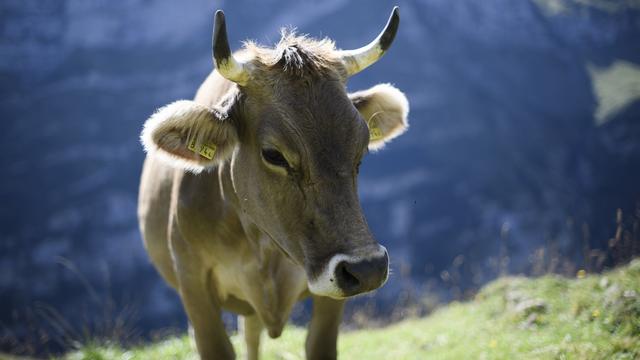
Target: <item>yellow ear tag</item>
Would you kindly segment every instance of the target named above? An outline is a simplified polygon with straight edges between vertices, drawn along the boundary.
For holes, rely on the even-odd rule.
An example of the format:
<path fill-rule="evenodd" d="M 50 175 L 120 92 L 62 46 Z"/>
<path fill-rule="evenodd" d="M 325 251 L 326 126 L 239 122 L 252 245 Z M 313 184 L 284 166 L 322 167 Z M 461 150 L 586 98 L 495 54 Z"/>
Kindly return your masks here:
<path fill-rule="evenodd" d="M 370 137 L 370 141 L 373 141 L 382 139 L 382 133 L 380 129 L 376 127 L 370 127 L 369 129 Z"/>
<path fill-rule="evenodd" d="M 210 160 L 213 159 L 217 147 L 213 144 L 204 144 L 196 145 L 196 141 L 197 140 L 193 139 L 189 142 L 188 147 L 188 149 Z"/>

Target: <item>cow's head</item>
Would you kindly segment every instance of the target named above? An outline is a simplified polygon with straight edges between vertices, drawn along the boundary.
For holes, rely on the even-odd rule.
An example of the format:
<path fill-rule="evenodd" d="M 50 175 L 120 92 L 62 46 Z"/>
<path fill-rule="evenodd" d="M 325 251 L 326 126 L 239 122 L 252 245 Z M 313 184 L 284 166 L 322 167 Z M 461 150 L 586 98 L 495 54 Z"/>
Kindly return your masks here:
<path fill-rule="evenodd" d="M 333 42 L 326 39 L 319 41 L 285 33 L 276 48 L 264 48 L 248 42 L 243 50 L 233 55 L 228 44 L 224 16 L 220 10 L 216 14 L 213 42 L 213 54 L 218 71 L 213 78 L 221 76 L 232 82 L 212 81 L 225 91 L 217 105 L 201 104 L 190 101 L 179 101 L 162 108 L 147 121 L 142 137 L 146 149 L 171 160 L 176 166 L 196 172 L 219 166 L 228 167 L 231 177 L 233 199 L 240 213 L 271 238 L 295 262 L 305 267 L 311 292 L 320 295 L 342 298 L 373 290 L 381 286 L 388 278 L 388 255 L 386 249 L 377 243 L 369 230 L 357 197 L 357 179 L 359 163 L 369 150 L 378 150 L 388 141 L 404 132 L 407 127 L 408 101 L 399 90 L 385 83 L 370 89 L 348 94 L 345 85 L 348 78 L 378 60 L 391 45 L 399 23 L 398 9 L 394 8 L 386 27 L 374 41 L 359 49 L 346 51 L 335 49 Z M 212 86 L 211 80 L 202 86 Z"/>

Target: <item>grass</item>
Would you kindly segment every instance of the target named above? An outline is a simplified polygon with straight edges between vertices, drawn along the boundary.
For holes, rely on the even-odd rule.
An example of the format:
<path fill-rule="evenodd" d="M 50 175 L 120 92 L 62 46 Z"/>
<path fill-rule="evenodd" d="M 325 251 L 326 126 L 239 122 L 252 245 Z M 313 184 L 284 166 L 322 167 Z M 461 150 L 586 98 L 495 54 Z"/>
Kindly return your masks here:
<path fill-rule="evenodd" d="M 471 301 L 450 304 L 425 318 L 409 319 L 384 328 L 343 332 L 339 341 L 339 356 L 344 359 L 593 359 L 640 359 L 640 259 L 636 259 L 628 265 L 601 275 L 590 275 L 580 271 L 573 280 L 553 275 L 533 279 L 521 277 L 505 277 L 490 283 Z M 68 354 L 65 359 L 196 359 L 188 337 L 184 336 L 126 350 L 110 345 L 88 345 L 74 353 Z M 272 340 L 263 335 L 262 359 L 303 359 L 304 328 L 288 327 L 280 339 Z M 239 358 L 244 357 L 244 347 L 239 336 L 235 335 L 231 337 Z"/>

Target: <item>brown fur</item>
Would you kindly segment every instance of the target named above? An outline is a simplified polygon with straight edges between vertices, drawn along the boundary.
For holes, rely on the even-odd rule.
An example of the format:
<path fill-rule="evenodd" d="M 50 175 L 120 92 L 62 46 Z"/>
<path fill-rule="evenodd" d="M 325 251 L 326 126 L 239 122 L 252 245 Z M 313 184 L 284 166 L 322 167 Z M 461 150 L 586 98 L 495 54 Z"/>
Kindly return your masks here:
<path fill-rule="evenodd" d="M 344 68 L 335 62 L 335 48 L 330 40 L 317 41 L 286 33 L 274 50 L 248 43 L 244 52 L 254 57 L 252 81 L 241 87 L 224 79 L 215 70 L 202 84 L 194 101 L 175 103 L 159 111 L 146 123 L 142 138 L 148 153 L 142 174 L 139 202 L 139 219 L 145 245 L 153 263 L 166 281 L 178 291 L 193 328 L 198 352 L 203 359 L 225 359 L 234 357 L 234 351 L 225 331 L 220 312 L 224 309 L 243 315 L 249 359 L 257 358 L 261 330 L 265 327 L 271 337 L 280 336 L 294 303 L 309 295 L 308 282 L 320 277 L 329 259 L 336 254 L 365 259 L 379 248 L 364 218 L 357 196 L 357 167 L 369 144 L 367 121 L 372 116 L 366 111 L 358 112 L 345 90 Z M 322 296 L 314 295 L 314 309 L 306 344 L 307 358 L 335 358 L 338 329 L 344 300 L 335 298 L 347 296 L 337 292 Z M 357 94 L 357 100 L 384 117 L 383 143 L 406 127 L 406 98 L 387 97 L 385 92 L 372 91 Z M 200 143 L 217 145 L 217 157 L 210 162 L 184 148 L 192 136 Z M 290 168 L 278 167 L 267 163 L 260 155 L 265 148 L 276 148 L 286 159 Z"/>

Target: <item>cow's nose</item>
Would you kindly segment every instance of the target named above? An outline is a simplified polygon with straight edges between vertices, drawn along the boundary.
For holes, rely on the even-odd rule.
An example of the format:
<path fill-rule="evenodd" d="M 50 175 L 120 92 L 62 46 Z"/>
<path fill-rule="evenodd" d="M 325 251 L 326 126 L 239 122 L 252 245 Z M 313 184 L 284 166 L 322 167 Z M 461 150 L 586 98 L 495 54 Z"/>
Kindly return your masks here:
<path fill-rule="evenodd" d="M 335 268 L 335 276 L 338 285 L 342 290 L 346 296 L 351 296 L 377 289 L 386 281 L 388 273 L 388 256 L 385 250 L 384 255 L 370 259 L 353 262 L 346 260 L 341 261 Z"/>

